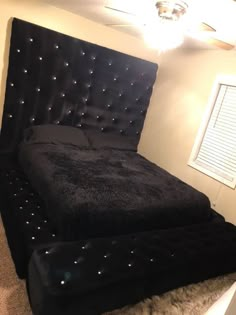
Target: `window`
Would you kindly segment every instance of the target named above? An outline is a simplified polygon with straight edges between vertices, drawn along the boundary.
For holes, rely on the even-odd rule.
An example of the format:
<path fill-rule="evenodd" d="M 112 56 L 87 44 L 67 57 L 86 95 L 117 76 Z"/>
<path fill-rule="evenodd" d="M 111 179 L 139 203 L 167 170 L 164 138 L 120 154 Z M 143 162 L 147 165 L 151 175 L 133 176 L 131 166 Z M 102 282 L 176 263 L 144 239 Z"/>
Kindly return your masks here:
<path fill-rule="evenodd" d="M 236 182 L 236 77 L 221 77 L 216 80 L 207 110 L 195 142 L 189 161 L 189 165 L 200 171 L 232 188 L 235 188 Z"/>

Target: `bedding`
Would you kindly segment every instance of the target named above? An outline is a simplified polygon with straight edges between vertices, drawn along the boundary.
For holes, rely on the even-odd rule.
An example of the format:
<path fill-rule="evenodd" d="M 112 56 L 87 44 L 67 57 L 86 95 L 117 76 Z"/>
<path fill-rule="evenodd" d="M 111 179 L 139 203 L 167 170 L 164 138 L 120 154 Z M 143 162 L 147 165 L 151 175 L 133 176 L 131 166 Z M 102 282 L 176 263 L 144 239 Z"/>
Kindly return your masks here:
<path fill-rule="evenodd" d="M 19 162 L 32 185 L 45 203 L 48 216 L 54 228 L 67 240 L 77 240 L 77 239 L 126 233 L 193 224 L 209 220 L 212 214 L 209 201 L 205 195 L 186 184 L 136 153 L 131 151 L 107 149 L 94 150 L 90 148 L 82 149 L 71 145 L 35 144 L 21 143 L 19 151 Z"/>
<path fill-rule="evenodd" d="M 24 132 L 24 136 L 23 140 L 25 143 L 32 144 L 65 144 L 74 145 L 80 147 L 89 147 L 90 145 L 86 136 L 83 131 L 77 128 L 68 126 L 61 126 L 50 124 L 46 124 L 44 125 L 38 125 L 27 128 Z"/>
<path fill-rule="evenodd" d="M 133 151 L 137 151 L 137 145 L 135 145 L 136 139 L 133 137 L 122 136 L 122 134 L 113 135 L 99 132 L 96 132 L 92 130 L 86 130 L 85 133 L 90 144 L 92 148 L 97 149 L 102 149 L 106 148 L 124 150 Z"/>

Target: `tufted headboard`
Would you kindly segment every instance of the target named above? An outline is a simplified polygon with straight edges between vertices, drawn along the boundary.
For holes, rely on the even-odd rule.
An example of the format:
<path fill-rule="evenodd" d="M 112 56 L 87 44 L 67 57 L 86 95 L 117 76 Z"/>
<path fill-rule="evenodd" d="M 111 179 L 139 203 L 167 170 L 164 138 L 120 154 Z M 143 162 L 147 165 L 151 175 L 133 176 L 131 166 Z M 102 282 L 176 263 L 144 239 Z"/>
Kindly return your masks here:
<path fill-rule="evenodd" d="M 32 125 L 48 124 L 49 123 L 76 126 L 76 127 L 114 134 L 124 137 L 124 141 L 127 136 L 134 138 L 136 147 L 139 139 L 156 76 L 157 65 L 140 59 L 47 29 L 15 18 L 13 21 L 7 83 L 0 141 L 1 151 L 14 152 L 22 136 L 24 129 Z"/>

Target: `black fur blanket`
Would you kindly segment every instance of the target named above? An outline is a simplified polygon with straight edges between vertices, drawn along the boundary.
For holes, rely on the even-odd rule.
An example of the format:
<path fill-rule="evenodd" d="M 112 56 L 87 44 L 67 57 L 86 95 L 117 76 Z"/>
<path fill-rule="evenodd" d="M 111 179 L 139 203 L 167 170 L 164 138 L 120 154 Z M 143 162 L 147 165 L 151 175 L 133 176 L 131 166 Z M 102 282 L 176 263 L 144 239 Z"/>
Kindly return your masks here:
<path fill-rule="evenodd" d="M 103 150 L 81 149 L 72 146 L 64 145 L 38 144 L 23 144 L 19 152 L 19 161 L 34 188 L 45 202 L 47 207 L 48 217 L 56 229 L 68 240 L 98 236 L 126 233 L 198 223 L 209 219 L 211 213 L 209 201 L 207 197 L 134 152 L 114 150 Z"/>

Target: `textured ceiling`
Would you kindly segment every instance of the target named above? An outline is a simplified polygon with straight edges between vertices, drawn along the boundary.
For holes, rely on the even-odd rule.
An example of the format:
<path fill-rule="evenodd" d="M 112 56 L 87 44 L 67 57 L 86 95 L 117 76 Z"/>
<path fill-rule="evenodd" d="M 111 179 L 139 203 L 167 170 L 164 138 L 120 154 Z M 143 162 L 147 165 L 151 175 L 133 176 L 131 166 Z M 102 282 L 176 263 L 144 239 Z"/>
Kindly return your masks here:
<path fill-rule="evenodd" d="M 59 8 L 63 9 L 87 18 L 96 22 L 126 33 L 136 37 L 142 38 L 142 34 L 137 24 L 141 22 L 145 11 L 148 9 L 155 10 L 155 0 L 89 0 L 41 0 Z M 189 5 L 189 11 L 188 13 L 189 21 L 203 21 L 215 28 L 217 32 L 215 34 L 216 37 L 231 44 L 236 44 L 236 3 L 232 0 L 186 0 Z M 186 33 L 184 47 L 196 49 L 210 49 L 215 47 L 204 43 L 198 39 L 196 37 L 193 33 L 188 30 Z M 125 14 L 120 12 L 107 9 L 105 6 L 107 6 L 130 12 L 134 15 Z M 131 24 L 128 26 L 121 26 L 109 25 L 112 24 Z"/>

